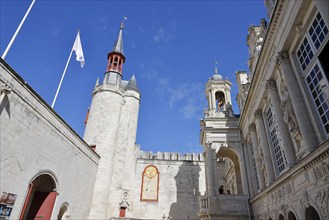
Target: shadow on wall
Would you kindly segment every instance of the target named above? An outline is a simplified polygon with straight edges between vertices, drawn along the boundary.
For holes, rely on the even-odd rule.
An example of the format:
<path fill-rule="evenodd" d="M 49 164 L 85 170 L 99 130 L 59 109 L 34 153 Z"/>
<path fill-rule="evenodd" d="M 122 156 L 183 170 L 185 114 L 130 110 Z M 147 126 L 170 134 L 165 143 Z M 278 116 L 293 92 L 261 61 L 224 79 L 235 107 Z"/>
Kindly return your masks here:
<path fill-rule="evenodd" d="M 0 100 L 0 116 L 3 111 L 4 109 L 7 113 L 9 118 L 10 118 L 10 104 L 9 99 L 7 95 L 5 95 L 1 101 L 1 99 L 0 97 L 1 102 Z"/>
<path fill-rule="evenodd" d="M 200 190 L 199 189 L 199 180 L 201 168 L 198 164 L 192 161 L 183 161 L 183 164 L 179 168 L 179 170 L 177 174 L 174 178 L 176 182 L 177 194 L 177 202 L 172 204 L 170 208 L 169 215 L 167 219 L 178 220 L 194 220 L 198 219 L 199 203 Z"/>

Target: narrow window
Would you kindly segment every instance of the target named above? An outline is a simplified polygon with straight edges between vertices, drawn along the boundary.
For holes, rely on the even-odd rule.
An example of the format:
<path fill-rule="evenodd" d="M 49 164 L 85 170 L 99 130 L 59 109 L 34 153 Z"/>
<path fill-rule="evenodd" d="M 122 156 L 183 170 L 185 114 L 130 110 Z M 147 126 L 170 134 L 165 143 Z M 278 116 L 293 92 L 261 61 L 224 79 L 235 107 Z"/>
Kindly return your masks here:
<path fill-rule="evenodd" d="M 275 119 L 272 110 L 272 105 L 269 106 L 267 113 L 267 122 L 269 129 L 272 146 L 274 154 L 274 159 L 276 162 L 276 168 L 278 171 L 280 173 L 285 170 L 287 163 L 285 153 L 281 146 L 281 142 L 280 137 L 279 130 L 276 124 L 275 123 Z"/>

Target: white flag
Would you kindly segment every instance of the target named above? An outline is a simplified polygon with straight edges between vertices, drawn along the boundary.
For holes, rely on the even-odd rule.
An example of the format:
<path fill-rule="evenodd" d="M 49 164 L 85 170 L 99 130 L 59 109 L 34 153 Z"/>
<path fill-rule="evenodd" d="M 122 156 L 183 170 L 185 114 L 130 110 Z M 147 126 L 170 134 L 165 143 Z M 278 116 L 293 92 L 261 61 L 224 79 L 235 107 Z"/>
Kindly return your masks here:
<path fill-rule="evenodd" d="M 79 32 L 78 32 L 73 46 L 72 51 L 75 51 L 76 55 L 76 60 L 79 61 L 82 69 L 85 63 L 85 61 L 83 53 L 82 46 L 80 38 L 80 36 Z"/>

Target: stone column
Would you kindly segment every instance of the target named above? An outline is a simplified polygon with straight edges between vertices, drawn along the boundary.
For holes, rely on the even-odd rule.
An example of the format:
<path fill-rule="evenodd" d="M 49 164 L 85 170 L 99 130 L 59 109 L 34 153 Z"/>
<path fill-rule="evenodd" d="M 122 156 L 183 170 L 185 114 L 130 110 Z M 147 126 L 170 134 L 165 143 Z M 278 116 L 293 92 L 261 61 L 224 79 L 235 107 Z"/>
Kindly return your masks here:
<path fill-rule="evenodd" d="M 253 173 L 254 167 L 252 159 L 250 149 L 251 151 L 252 145 L 252 144 L 247 142 L 246 145 L 245 151 L 246 153 L 246 159 L 248 163 L 247 170 L 249 171 L 248 178 L 249 183 L 250 197 L 254 196 L 256 194 L 255 187 L 254 179 L 257 178 L 255 175 L 254 171 Z"/>
<path fill-rule="evenodd" d="M 217 110 L 216 100 L 214 90 L 213 92 L 213 88 L 211 91 L 212 97 L 212 101 L 213 109 L 216 110 Z"/>
<path fill-rule="evenodd" d="M 271 156 L 269 146 L 267 140 L 266 134 L 265 132 L 265 128 L 263 120 L 262 113 L 260 110 L 256 110 L 254 114 L 256 119 L 256 124 L 257 132 L 259 136 L 260 140 L 260 146 L 262 147 L 264 159 L 264 163 L 267 175 L 267 178 L 268 184 L 271 184 L 275 179 L 274 171 Z"/>
<path fill-rule="evenodd" d="M 239 160 L 240 165 L 240 169 L 242 180 L 243 195 L 244 194 L 248 194 L 249 189 L 248 188 L 249 182 L 247 178 L 249 176 L 248 167 L 247 158 L 245 152 L 245 143 L 241 143 L 241 158 L 243 158 Z"/>
<path fill-rule="evenodd" d="M 209 109 L 209 110 L 213 109 L 212 98 L 212 94 L 210 89 L 208 92 L 208 97 L 209 107 L 208 105 Z"/>
<path fill-rule="evenodd" d="M 325 22 L 327 27 L 329 27 L 329 4 L 327 0 L 314 0 L 314 2 L 317 8 Z"/>
<path fill-rule="evenodd" d="M 273 112 L 275 117 L 275 123 L 278 127 L 281 139 L 281 145 L 280 145 L 284 150 L 288 165 L 288 167 L 292 167 L 296 162 L 296 156 L 294 150 L 293 145 L 290 134 L 288 128 L 283 119 L 283 114 L 280 107 L 280 102 L 278 94 L 276 89 L 276 85 L 274 80 L 268 80 L 266 84 L 266 88 L 269 92 L 269 94 L 273 108 Z"/>
<path fill-rule="evenodd" d="M 206 155 L 205 162 L 206 160 L 206 173 L 207 175 L 206 180 L 207 192 L 209 197 L 217 195 L 215 189 L 217 189 L 217 185 L 215 188 L 214 183 L 214 168 L 216 167 L 213 167 L 213 151 L 211 147 L 211 143 L 206 143 L 206 147 L 205 151 Z"/>
<path fill-rule="evenodd" d="M 246 191 L 244 192 L 249 192 L 249 195 L 254 195 L 253 188 L 251 186 L 252 182 L 251 175 L 252 177 L 251 170 L 252 170 L 250 164 L 250 160 L 248 152 L 248 144 L 246 142 L 242 142 L 242 147 L 244 162 L 244 169 L 241 171 L 246 174 L 244 174 L 245 181 L 244 188 L 246 188 Z"/>
<path fill-rule="evenodd" d="M 276 61 L 280 68 L 283 76 L 286 81 L 288 91 L 290 98 L 296 117 L 299 127 L 302 138 L 302 147 L 307 151 L 306 153 L 312 152 L 317 145 L 317 140 L 312 126 L 311 121 L 308 115 L 307 109 L 303 99 L 302 95 L 296 82 L 297 82 L 296 78 L 290 63 L 289 56 L 287 52 L 279 52 Z"/>
<path fill-rule="evenodd" d="M 258 146 L 259 146 L 256 133 L 256 128 L 254 124 L 250 124 L 249 126 L 250 134 L 251 132 L 252 144 L 253 149 L 256 165 L 257 176 L 259 184 L 259 190 L 263 190 L 265 186 L 265 183 L 264 176 L 261 169 L 261 160 L 259 155 Z"/>

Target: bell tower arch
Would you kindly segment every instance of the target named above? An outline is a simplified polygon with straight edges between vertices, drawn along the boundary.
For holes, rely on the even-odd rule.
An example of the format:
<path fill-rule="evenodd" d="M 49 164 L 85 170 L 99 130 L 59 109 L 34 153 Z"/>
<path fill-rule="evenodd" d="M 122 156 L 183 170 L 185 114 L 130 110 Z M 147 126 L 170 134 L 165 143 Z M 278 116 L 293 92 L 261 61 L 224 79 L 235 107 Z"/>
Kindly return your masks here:
<path fill-rule="evenodd" d="M 223 79 L 223 76 L 218 73 L 217 63 L 215 61 L 215 71 L 214 75 L 210 78 L 206 84 L 206 90 L 205 92 L 207 96 L 208 102 L 208 107 L 210 116 L 225 117 L 233 117 L 232 103 L 231 98 L 231 87 L 232 83 L 227 79 Z"/>

